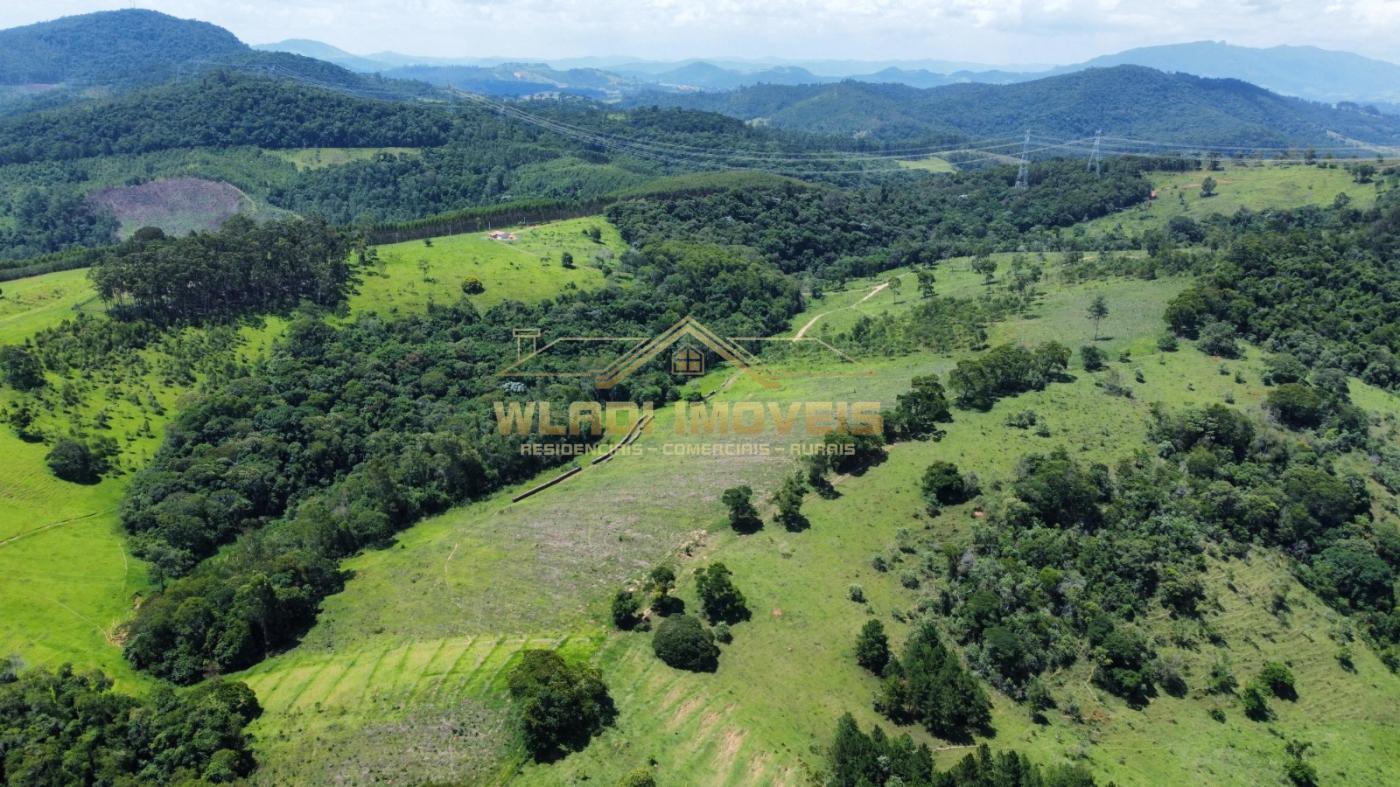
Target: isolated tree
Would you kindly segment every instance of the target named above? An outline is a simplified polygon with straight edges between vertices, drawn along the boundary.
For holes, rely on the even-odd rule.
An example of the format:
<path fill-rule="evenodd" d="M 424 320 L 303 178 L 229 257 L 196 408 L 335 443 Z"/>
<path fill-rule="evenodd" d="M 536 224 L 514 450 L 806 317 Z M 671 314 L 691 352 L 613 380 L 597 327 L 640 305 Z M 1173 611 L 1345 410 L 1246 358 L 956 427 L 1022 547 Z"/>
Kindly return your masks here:
<path fill-rule="evenodd" d="M 636 593 L 630 590 L 622 589 L 615 594 L 611 607 L 611 611 L 614 624 L 618 629 L 629 630 L 635 627 L 640 620 L 639 614 L 641 605 Z"/>
<path fill-rule="evenodd" d="M 94 484 L 101 480 L 101 474 L 107 469 L 106 462 L 94 453 L 85 443 L 70 438 L 59 441 L 46 457 L 46 464 L 56 477 L 69 482 L 85 484 Z"/>
<path fill-rule="evenodd" d="M 975 492 L 966 481 L 955 464 L 937 459 L 927 467 L 922 478 L 921 490 L 929 509 L 936 509 L 942 505 L 956 505 L 967 501 Z"/>
<path fill-rule="evenodd" d="M 484 285 L 478 277 L 467 277 L 462 284 L 462 292 L 467 295 L 474 295 L 483 293 L 485 289 Z"/>
<path fill-rule="evenodd" d="M 732 624 L 748 619 L 750 615 L 744 596 L 732 583 L 732 574 L 723 563 L 717 562 L 696 571 L 697 594 L 700 599 L 703 612 L 712 624 L 721 622 Z"/>
<path fill-rule="evenodd" d="M 922 298 L 927 299 L 932 299 L 935 295 L 935 285 L 936 281 L 934 272 L 931 270 L 921 269 L 916 272 L 916 282 Z"/>
<path fill-rule="evenodd" d="M 689 615 L 682 614 L 669 617 L 658 626 L 653 637 L 653 649 L 656 656 L 673 668 L 699 672 L 714 672 L 718 665 L 719 648 L 714 644 L 712 634 L 706 630 L 699 620 Z"/>
<path fill-rule="evenodd" d="M 431 262 L 426 258 L 420 258 L 417 264 L 417 266 L 420 271 L 423 281 L 429 281 L 429 272 L 431 268 Z"/>
<path fill-rule="evenodd" d="M 1087 317 L 1093 322 L 1094 328 L 1094 340 L 1098 340 L 1099 336 L 1099 329 L 1101 321 L 1109 315 L 1109 309 L 1105 298 L 1102 294 L 1098 294 L 1093 299 L 1087 310 Z"/>
<path fill-rule="evenodd" d="M 885 414 L 884 423 L 886 436 L 890 439 L 922 439 L 928 437 L 940 438 L 942 434 L 937 424 L 952 421 L 951 412 L 945 389 L 935 374 L 913 377 L 909 392 L 897 396 L 894 411 Z"/>
<path fill-rule="evenodd" d="M 971 264 L 973 271 L 983 276 L 985 284 L 991 284 L 994 280 L 994 276 L 998 266 L 997 262 L 989 255 L 985 254 L 981 254 L 974 258 Z"/>
<path fill-rule="evenodd" d="M 570 252 L 566 251 L 561 253 L 561 264 L 563 268 L 570 269 L 576 268 L 573 255 Z"/>
<path fill-rule="evenodd" d="M 873 619 L 866 622 L 859 633 L 855 647 L 856 660 L 858 664 L 876 675 L 881 675 L 890 659 L 889 643 L 882 623 L 878 620 Z"/>
<path fill-rule="evenodd" d="M 728 507 L 730 525 L 738 532 L 745 533 L 752 532 L 760 528 L 762 524 L 757 511 L 752 502 L 753 491 L 749 486 L 745 485 L 726 489 L 721 498 L 723 503 Z"/>
<path fill-rule="evenodd" d="M 800 531 L 809 526 L 809 522 L 801 512 L 801 504 L 808 488 L 801 474 L 794 474 L 786 477 L 781 485 L 774 493 L 770 501 L 776 508 L 773 521 L 790 531 Z"/>
<path fill-rule="evenodd" d="M 668 615 L 684 606 L 682 602 L 669 594 L 675 585 L 676 577 L 673 569 L 664 564 L 653 569 L 648 576 L 648 585 L 652 594 L 651 609 L 659 615 Z"/>
<path fill-rule="evenodd" d="M 26 347 L 18 346 L 0 347 L 0 376 L 4 382 L 20 391 L 31 391 L 43 387 L 45 383 L 42 366 L 37 356 Z"/>
<path fill-rule="evenodd" d="M 1212 197 L 1216 194 L 1217 184 L 1216 180 L 1212 176 L 1207 176 L 1202 182 L 1200 189 L 1200 196 L 1204 198 Z"/>
<path fill-rule="evenodd" d="M 554 651 L 526 650 L 508 678 L 509 692 L 519 706 L 518 721 L 524 746 L 537 761 L 548 761 L 568 752 L 584 749 L 590 739 L 616 718 L 617 712 L 599 672 L 586 664 L 570 665 Z"/>
<path fill-rule="evenodd" d="M 1106 355 L 1103 350 L 1093 345 L 1085 345 L 1080 348 L 1080 358 L 1084 369 L 1091 372 L 1100 370 L 1104 367 Z"/>

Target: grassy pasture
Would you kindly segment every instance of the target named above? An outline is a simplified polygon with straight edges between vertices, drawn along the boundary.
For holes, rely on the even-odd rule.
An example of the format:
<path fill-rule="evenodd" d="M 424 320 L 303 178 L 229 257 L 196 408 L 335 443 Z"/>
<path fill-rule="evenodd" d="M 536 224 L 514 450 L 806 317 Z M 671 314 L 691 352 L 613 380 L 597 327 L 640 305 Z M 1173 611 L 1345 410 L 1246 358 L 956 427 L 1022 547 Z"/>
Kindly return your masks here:
<path fill-rule="evenodd" d="M 1076 347 L 1093 339 L 1084 311 L 1095 293 L 1107 296 L 1111 311 L 1100 342 L 1135 398 L 1109 397 L 1095 384 L 1110 373 L 1075 373 L 1075 381 L 1002 402 L 987 413 L 960 413 L 943 442 L 898 444 L 884 464 L 839 483 L 839 499 L 808 498 L 809 531 L 789 534 L 770 525 L 755 535 L 737 536 L 724 527 L 717 492 L 737 479 L 754 486 L 763 500 L 791 460 L 721 460 L 647 455 L 617 458 L 521 504 L 507 505 L 508 494 L 449 512 L 405 532 L 396 547 L 352 560 L 356 576 L 300 647 L 248 673 L 261 695 L 313 663 L 330 676 L 353 675 L 361 641 L 429 663 L 422 675 L 457 674 L 484 636 L 491 647 L 564 637 L 574 657 L 591 655 L 609 682 L 622 715 L 589 749 L 551 765 L 523 764 L 498 735 L 508 715 L 498 686 L 467 677 L 480 691 L 459 706 L 480 734 L 463 733 L 438 746 L 455 754 L 455 765 L 434 758 L 420 768 L 408 757 L 374 774 L 388 783 L 411 783 L 457 769 L 528 784 L 607 783 L 654 759 L 661 784 L 803 784 L 819 776 L 835 717 L 849 709 L 864 725 L 878 721 L 869 704 L 877 682 L 854 666 L 850 643 L 863 620 L 878 615 L 899 642 L 908 630 L 892 616 L 935 588 L 906 589 L 899 581 L 901 565 L 884 574 L 869 566 L 874 553 L 901 559 L 894 543 L 900 530 L 956 541 L 967 538 L 972 518 L 965 506 L 932 518 L 922 511 L 916 479 L 928 461 L 943 457 L 978 472 L 987 483 L 1009 475 L 1021 454 L 1062 444 L 1087 460 L 1111 461 L 1143 446 L 1149 403 L 1202 404 L 1228 396 L 1245 410 L 1256 410 L 1264 394 L 1258 353 L 1224 364 L 1187 346 L 1175 354 L 1156 351 L 1161 306 L 1186 282 L 1114 280 L 1062 287 L 1051 278 L 1032 316 L 992 326 L 992 341 L 1059 340 Z M 1261 554 L 1244 563 L 1213 560 L 1209 583 L 1221 609 L 1209 624 L 1224 631 L 1225 646 L 1180 652 L 1194 685 L 1222 653 L 1245 678 L 1269 658 L 1289 659 L 1305 695 L 1267 726 L 1245 720 L 1230 702 L 1211 697 L 1161 698 L 1139 712 L 1089 686 L 1086 665 L 1051 678 L 1061 708 L 1074 701 L 1086 710 L 1084 725 L 1056 713 L 1047 727 L 1035 726 L 1009 698 L 995 697 L 996 745 L 1024 749 L 1042 762 L 1081 761 L 1102 777 L 1129 784 L 1158 778 L 1251 784 L 1252 774 L 1279 772 L 1284 735 L 1314 741 L 1319 770 L 1360 781 L 1393 779 L 1394 715 L 1384 703 L 1364 702 L 1367 691 L 1393 697 L 1400 689 L 1370 653 L 1359 659 L 1356 675 L 1340 670 L 1327 635 L 1336 617 L 1293 581 L 1282 563 Z M 664 558 L 679 566 L 680 595 L 694 608 L 692 568 L 715 558 L 729 564 L 755 615 L 736 632 L 713 676 L 674 671 L 653 658 L 648 635 L 612 633 L 605 625 L 609 593 Z M 258 725 L 264 741 L 315 739 L 314 773 L 375 742 L 386 715 L 402 727 L 430 725 L 443 711 L 420 686 L 390 711 L 363 700 L 308 716 L 275 708 Z M 865 376 L 824 377 L 809 364 L 788 370 L 779 393 L 718 371 L 697 384 L 726 400 L 891 398 L 916 373 L 948 371 L 953 357 L 918 355 L 896 359 L 861 359 Z M 1295 603 L 1291 624 L 1274 623 L 1258 587 L 1286 587 Z M 1050 437 L 1005 427 L 1008 413 L 1033 408 L 1049 421 Z M 269 742 L 267 774 L 291 773 L 293 751 Z M 674 440 L 666 412 L 641 447 Z M 910 729 L 938 749 L 946 765 L 965 751 Z M 1196 720 L 1217 704 L 1227 708 L 1221 731 Z M 1359 766 L 1346 740 L 1361 740 L 1377 757 Z M 855 286 L 826 306 L 853 302 L 869 290 Z M 866 605 L 846 598 L 852 582 L 865 588 Z M 1172 632 L 1165 616 L 1150 625 L 1161 638 Z M 322 689 L 336 696 L 361 693 L 351 676 L 350 689 Z M 1328 702 L 1333 696 L 1356 697 L 1355 704 Z M 969 271 L 964 287 L 984 286 Z M 1144 383 L 1131 382 L 1135 368 L 1144 370 Z M 1308 650 L 1291 644 L 1311 637 Z"/>
<path fill-rule="evenodd" d="M 377 247 L 383 264 L 382 273 L 368 272 L 357 294 L 350 299 L 351 312 L 370 311 L 382 314 L 412 313 L 433 302 L 451 303 L 462 296 L 461 282 L 471 276 L 481 280 L 486 291 L 468 297 L 481 312 L 505 300 L 529 301 L 549 297 L 567 288 L 589 289 L 602 286 L 604 275 L 598 266 L 609 264 L 625 247 L 615 228 L 597 216 L 501 230 L 518 236 L 514 241 L 492 240 L 485 231 L 430 239 L 431 245 L 418 240 Z M 602 232 L 601 243 L 594 243 L 583 233 L 594 226 Z M 576 268 L 566 269 L 561 264 L 562 252 L 572 253 Z"/>
<path fill-rule="evenodd" d="M 1355 184 L 1353 177 L 1340 167 L 1328 169 L 1314 166 L 1255 163 L 1243 165 L 1227 161 L 1220 172 L 1155 172 L 1147 175 L 1158 197 L 1144 205 L 1088 222 L 1082 226 L 1089 235 L 1097 235 L 1117 231 L 1134 234 L 1153 228 L 1163 228 L 1175 216 L 1185 216 L 1200 219 L 1213 214 L 1231 215 L 1241 208 L 1256 210 L 1294 208 L 1309 205 L 1331 205 L 1339 193 L 1346 193 L 1357 207 L 1369 207 L 1376 202 L 1376 184 Z M 1201 197 L 1201 184 L 1208 175 L 1217 181 L 1215 196 Z"/>
<path fill-rule="evenodd" d="M 937 174 L 957 172 L 956 167 L 950 162 L 940 156 L 929 156 L 924 158 L 905 160 L 899 160 L 897 163 L 900 168 L 927 172 Z"/>
<path fill-rule="evenodd" d="M 83 667 L 100 667 L 125 687 L 142 688 L 150 682 L 130 669 L 121 656 L 115 628 L 130 615 L 135 598 L 148 588 L 145 566 L 129 554 L 115 513 L 131 471 L 143 465 L 158 447 L 165 422 L 179 410 L 181 399 L 197 386 L 167 384 L 161 379 L 162 346 L 141 352 L 152 371 L 127 378 L 105 371 L 90 376 L 76 405 L 41 413 L 39 423 L 46 433 L 63 434 L 76 425 L 91 434 L 105 434 L 118 440 L 121 472 L 92 487 L 72 484 L 54 478 L 43 463 L 48 446 L 21 442 L 6 425 L 0 433 L 0 563 L 0 658 L 14 653 L 30 664 L 74 663 Z M 559 225 L 544 225 L 520 231 L 520 249 L 482 240 L 464 246 L 481 251 L 480 276 L 489 283 L 483 308 L 508 296 L 528 301 L 558 293 L 563 278 L 589 284 L 603 279 L 584 251 L 618 247 L 617 232 L 601 220 L 578 220 Z M 18 343 L 83 311 L 99 313 L 102 309 L 83 269 L 6 282 L 0 300 L 0 344 Z M 367 282 L 405 309 L 420 309 L 429 301 L 416 266 L 391 263 Z M 234 354 L 247 360 L 259 356 L 285 330 L 285 319 L 270 318 L 242 327 Z M 427 252 L 439 252 L 440 272 L 452 265 L 455 238 L 446 238 Z M 533 255 L 553 253 L 551 272 L 521 282 L 512 276 L 543 267 Z M 558 248 L 573 249 L 580 268 L 565 272 L 558 264 Z M 595 224 L 604 230 L 604 246 L 595 245 L 580 233 Z M 375 304 L 375 295 L 362 293 L 352 302 L 352 310 Z M 0 389 L 0 409 L 7 408 L 17 397 L 14 391 Z M 197 339 L 204 329 L 190 328 L 179 333 L 184 339 Z M 96 427 L 99 412 L 110 422 L 106 430 Z M 530 261 L 530 266 L 511 267 L 517 258 Z M 51 375 L 51 390 L 65 382 Z M 443 299 L 460 297 L 460 288 Z"/>

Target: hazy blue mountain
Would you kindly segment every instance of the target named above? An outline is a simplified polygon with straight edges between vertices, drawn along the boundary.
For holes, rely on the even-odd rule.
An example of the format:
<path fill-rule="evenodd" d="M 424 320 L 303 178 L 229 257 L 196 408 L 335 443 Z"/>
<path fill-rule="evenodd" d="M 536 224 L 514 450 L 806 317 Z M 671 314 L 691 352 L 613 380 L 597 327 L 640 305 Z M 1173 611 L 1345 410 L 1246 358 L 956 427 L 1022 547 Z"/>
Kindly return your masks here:
<path fill-rule="evenodd" d="M 209 62 L 250 51 L 231 32 L 205 22 L 178 19 L 155 11 L 122 10 L 66 17 L 47 22 L 0 30 L 0 85 L 53 84 L 69 86 L 112 85 L 155 82 Z"/>
<path fill-rule="evenodd" d="M 579 69 L 557 70 L 546 65 L 535 63 L 509 63 L 490 67 L 464 66 L 420 65 L 398 67 L 386 70 L 382 75 L 389 78 L 421 81 L 434 85 L 459 89 L 486 95 L 518 97 L 546 92 L 555 92 L 599 98 L 617 97 L 624 90 L 635 87 L 632 81 L 618 75 L 595 69 Z"/>
<path fill-rule="evenodd" d="M 1400 65 L 1349 53 L 1304 46 L 1283 46 L 1259 49 L 1206 41 L 1135 49 L 1094 59 L 1059 71 L 1129 64 L 1208 77 L 1240 79 L 1282 94 L 1328 102 L 1351 101 L 1400 102 Z"/>
<path fill-rule="evenodd" d="M 921 89 L 903 85 L 845 81 L 836 84 L 795 86 L 761 85 L 724 93 L 650 95 L 637 98 L 637 103 L 653 103 L 720 112 L 734 117 L 803 131 L 899 138 L 922 135 L 963 134 L 981 137 L 1019 134 L 1026 129 L 1052 137 L 1073 138 L 1091 136 L 1100 128 L 1110 135 L 1206 145 L 1241 146 L 1335 144 L 1335 136 L 1383 144 L 1400 143 L 1400 118 L 1353 106 L 1340 108 L 1280 95 L 1239 80 L 1209 79 L 1134 66 L 1092 69 L 1010 85 L 968 83 Z"/>
<path fill-rule="evenodd" d="M 309 39 L 288 39 L 276 43 L 253 45 L 254 50 L 291 53 L 332 63 L 353 71 L 364 73 L 374 73 L 394 67 L 390 63 L 352 54 L 329 44 Z"/>

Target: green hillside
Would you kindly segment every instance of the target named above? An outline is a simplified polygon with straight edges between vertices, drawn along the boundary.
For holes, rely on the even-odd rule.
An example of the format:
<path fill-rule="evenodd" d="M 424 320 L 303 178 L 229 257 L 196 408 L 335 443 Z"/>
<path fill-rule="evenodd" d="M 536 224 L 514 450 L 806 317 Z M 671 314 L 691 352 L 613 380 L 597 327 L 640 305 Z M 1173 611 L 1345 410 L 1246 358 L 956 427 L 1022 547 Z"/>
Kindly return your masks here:
<path fill-rule="evenodd" d="M 1183 73 L 1169 74 L 1138 66 L 1114 66 L 1006 85 L 968 83 L 921 89 L 898 85 L 847 81 L 832 85 L 758 85 L 726 93 L 650 94 L 643 101 L 719 112 L 747 120 L 759 119 L 779 127 L 831 134 L 869 134 L 889 139 L 929 136 L 965 135 L 982 138 L 1018 134 L 1027 129 L 1058 138 L 1092 137 L 1100 129 L 1113 136 L 1171 140 L 1176 143 L 1214 146 L 1329 145 L 1336 135 L 1382 144 L 1393 144 L 1400 136 L 1396 119 L 1355 109 L 1339 109 L 1278 95 L 1241 81 L 1204 79 Z"/>

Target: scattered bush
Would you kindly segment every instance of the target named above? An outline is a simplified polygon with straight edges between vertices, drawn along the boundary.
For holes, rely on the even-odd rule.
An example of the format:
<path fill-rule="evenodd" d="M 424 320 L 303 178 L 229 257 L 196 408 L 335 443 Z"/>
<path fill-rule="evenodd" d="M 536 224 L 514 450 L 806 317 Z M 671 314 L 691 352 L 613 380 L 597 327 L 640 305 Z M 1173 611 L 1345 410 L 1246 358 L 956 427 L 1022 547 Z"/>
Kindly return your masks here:
<path fill-rule="evenodd" d="M 568 752 L 582 750 L 593 737 L 614 721 L 617 712 L 598 671 L 587 665 L 569 665 L 554 651 L 526 650 L 508 678 L 508 687 L 517 704 L 519 732 L 526 749 L 538 761 L 550 761 Z"/>
<path fill-rule="evenodd" d="M 1104 351 L 1097 347 L 1092 345 L 1085 345 L 1080 348 L 1080 359 L 1084 370 L 1092 372 L 1101 370 L 1105 366 L 1106 355 Z"/>
<path fill-rule="evenodd" d="M 856 660 L 858 664 L 876 675 L 882 674 L 890 659 L 888 639 L 881 621 L 871 619 L 863 626 L 858 636 L 855 647 Z"/>
<path fill-rule="evenodd" d="M 702 610 L 711 623 L 722 622 L 732 624 L 748 619 L 750 615 L 744 596 L 734 585 L 731 578 L 732 574 L 723 563 L 717 562 L 696 571 L 697 592 L 701 601 Z"/>
<path fill-rule="evenodd" d="M 936 460 L 925 469 L 921 484 L 922 493 L 928 507 L 935 510 L 941 505 L 957 505 L 965 502 L 977 493 L 975 488 L 971 488 L 957 466 L 949 462 Z"/>
<path fill-rule="evenodd" d="M 742 533 L 754 532 L 763 526 L 757 510 L 752 503 L 753 491 L 749 486 L 745 485 L 727 489 L 723 492 L 721 500 L 727 506 L 730 524 L 735 531 Z"/>
<path fill-rule="evenodd" d="M 699 620 L 689 615 L 679 614 L 667 618 L 656 627 L 653 639 L 653 650 L 657 657 L 673 668 L 699 672 L 712 672 L 717 669 L 719 650 L 714 644 L 712 634 L 706 630 Z"/>
<path fill-rule="evenodd" d="M 94 484 L 100 481 L 102 475 L 108 468 L 108 463 L 104 458 L 97 455 L 85 443 L 70 439 L 61 439 L 47 455 L 45 461 L 51 472 L 60 479 L 78 484 Z"/>

